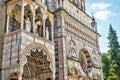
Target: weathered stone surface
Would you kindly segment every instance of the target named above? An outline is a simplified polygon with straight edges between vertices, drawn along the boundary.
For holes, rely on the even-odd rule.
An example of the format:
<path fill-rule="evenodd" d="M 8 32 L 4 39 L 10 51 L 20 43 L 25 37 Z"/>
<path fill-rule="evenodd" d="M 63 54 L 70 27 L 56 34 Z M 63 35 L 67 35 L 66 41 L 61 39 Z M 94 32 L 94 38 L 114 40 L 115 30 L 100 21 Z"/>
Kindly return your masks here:
<path fill-rule="evenodd" d="M 101 56 L 99 53 L 99 49 L 98 40 L 100 36 L 94 29 L 93 31 L 93 26 L 91 26 L 92 17 L 89 16 L 85 11 L 85 0 L 0 0 L 0 55 L 0 70 L 3 70 L 0 74 L 0 79 L 3 80 L 7 80 L 8 78 L 12 79 L 12 78 L 20 80 L 22 80 L 22 78 L 26 79 L 39 80 L 39 79 L 44 80 L 48 79 L 49 80 L 91 80 L 95 79 L 99 80 L 103 80 L 102 75 L 101 60 Z M 96 27 L 98 26 L 94 26 L 94 28 Z M 1 75 L 2 72 L 2 77 Z"/>

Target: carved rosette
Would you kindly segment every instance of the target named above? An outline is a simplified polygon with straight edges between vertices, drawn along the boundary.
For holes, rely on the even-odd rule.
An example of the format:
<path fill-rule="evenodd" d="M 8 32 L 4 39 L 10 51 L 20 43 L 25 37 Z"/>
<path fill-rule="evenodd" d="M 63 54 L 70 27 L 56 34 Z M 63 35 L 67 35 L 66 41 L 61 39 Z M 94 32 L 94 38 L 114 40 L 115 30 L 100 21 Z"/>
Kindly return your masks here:
<path fill-rule="evenodd" d="M 80 64 L 81 62 L 81 66 L 84 72 L 89 75 L 92 69 L 92 63 L 91 58 L 89 53 L 86 49 L 82 49 L 80 53 L 80 57 L 81 61 Z"/>

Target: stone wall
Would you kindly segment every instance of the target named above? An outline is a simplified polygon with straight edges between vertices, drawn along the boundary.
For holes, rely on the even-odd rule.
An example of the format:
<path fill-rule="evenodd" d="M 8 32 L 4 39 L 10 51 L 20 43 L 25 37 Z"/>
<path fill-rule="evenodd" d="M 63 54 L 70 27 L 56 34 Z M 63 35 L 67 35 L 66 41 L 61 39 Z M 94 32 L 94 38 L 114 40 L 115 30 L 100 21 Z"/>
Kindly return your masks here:
<path fill-rule="evenodd" d="M 2 70 L 1 72 L 2 66 L 2 58 L 3 54 L 2 56 L 3 52 L 3 35 L 5 30 L 5 26 L 6 20 L 5 22 L 6 18 L 6 6 L 4 2 L 4 0 L 0 0 L 0 80 L 1 80 Z"/>
<path fill-rule="evenodd" d="M 41 48 L 45 51 L 46 51 L 47 54 L 46 54 L 49 58 L 50 56 L 50 61 L 51 65 L 50 67 L 52 70 L 54 75 L 55 73 L 55 62 L 54 58 L 55 60 L 54 44 L 54 43 L 48 40 L 44 39 L 41 37 L 39 37 L 31 33 L 25 31 L 21 31 L 20 30 L 13 32 L 5 35 L 4 38 L 4 44 L 3 57 L 3 61 L 2 66 L 3 70 L 2 75 L 3 73 L 2 80 L 6 80 L 6 78 L 8 78 L 11 73 L 17 73 L 21 70 L 19 69 L 20 65 L 25 65 L 23 64 L 27 61 L 23 60 L 27 57 L 26 56 L 30 55 L 29 51 L 33 48 Z M 55 78 L 55 75 L 52 76 Z"/>
<path fill-rule="evenodd" d="M 69 72 L 69 66 L 74 68 L 75 67 L 78 72 L 78 77 L 80 77 L 80 80 L 82 76 L 86 77 L 87 75 L 82 69 L 80 62 L 81 62 L 80 53 L 82 49 L 85 49 L 87 52 L 89 56 L 88 61 L 90 58 L 90 64 L 93 65 L 91 68 L 96 68 L 91 70 L 89 74 L 89 77 L 92 78 L 93 73 L 100 75 L 98 76 L 102 75 L 101 72 L 101 54 L 100 56 L 99 51 L 98 42 L 99 34 L 95 33 L 91 28 L 80 21 L 74 18 L 73 16 L 69 15 L 68 14 L 65 10 L 60 10 L 54 14 L 56 15 L 55 19 L 55 29 L 54 27 L 55 33 L 55 41 L 56 47 L 55 45 L 56 55 L 56 69 L 57 73 L 56 78 L 60 77 L 58 78 L 62 80 L 64 79 L 65 80 L 72 76 L 68 76 Z"/>

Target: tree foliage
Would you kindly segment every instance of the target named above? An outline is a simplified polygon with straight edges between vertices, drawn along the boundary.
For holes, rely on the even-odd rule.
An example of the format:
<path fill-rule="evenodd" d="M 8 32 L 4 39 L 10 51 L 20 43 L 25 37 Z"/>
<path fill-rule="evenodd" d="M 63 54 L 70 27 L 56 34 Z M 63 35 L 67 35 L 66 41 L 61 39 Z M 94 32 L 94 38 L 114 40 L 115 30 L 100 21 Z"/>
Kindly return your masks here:
<path fill-rule="evenodd" d="M 109 75 L 110 63 L 108 56 L 108 53 L 103 53 L 102 56 L 102 64 L 103 70 L 104 80 L 107 80 L 107 78 Z"/>
<path fill-rule="evenodd" d="M 120 80 L 120 48 L 117 35 L 116 32 L 112 27 L 112 25 L 110 25 L 108 37 L 109 43 L 108 47 L 109 47 L 108 53 L 106 53 L 102 54 L 102 60 L 103 68 L 104 80 Z"/>
<path fill-rule="evenodd" d="M 110 54 L 112 60 L 113 58 L 113 60 L 116 59 L 117 55 L 119 52 L 119 43 L 117 39 L 118 39 L 116 32 L 112 27 L 112 25 L 110 25 L 108 38 L 109 42 L 109 46 L 108 44 L 109 49 L 108 53 Z"/>

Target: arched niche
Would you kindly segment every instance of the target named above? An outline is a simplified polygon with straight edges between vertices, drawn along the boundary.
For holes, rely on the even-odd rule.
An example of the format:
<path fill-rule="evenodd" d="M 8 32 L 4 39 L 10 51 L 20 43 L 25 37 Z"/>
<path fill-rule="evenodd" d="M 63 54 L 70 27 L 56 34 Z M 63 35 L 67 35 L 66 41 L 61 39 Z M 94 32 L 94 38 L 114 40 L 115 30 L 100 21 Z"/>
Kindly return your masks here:
<path fill-rule="evenodd" d="M 53 55 L 49 52 L 47 48 L 41 44 L 37 43 L 33 43 L 27 46 L 26 47 L 23 51 L 21 56 L 20 63 L 23 67 L 23 68 L 27 68 L 25 69 L 28 71 L 24 72 L 23 71 L 23 76 L 27 75 L 31 76 L 29 77 L 34 76 L 32 77 L 36 79 L 41 78 L 43 79 L 39 79 L 41 80 L 45 80 L 42 78 L 50 79 L 53 78 L 51 79 L 55 79 L 55 63 Z M 41 69 L 41 67 L 43 64 L 47 66 L 46 67 L 42 67 Z M 46 70 L 50 72 L 45 72 L 43 71 Z M 29 73 L 27 74 L 24 75 L 24 73 Z M 44 70 L 42 70 L 43 68 Z"/>
<path fill-rule="evenodd" d="M 47 56 L 48 55 L 44 54 L 44 51 L 39 49 L 33 49 L 32 51 L 31 49 L 30 56 L 27 56 L 27 62 L 24 67 L 23 74 L 23 79 L 35 79 L 39 80 L 37 79 L 44 80 L 51 79 L 51 76 L 52 72 L 49 66 L 50 66 L 50 62 L 47 60 Z"/>
<path fill-rule="evenodd" d="M 12 32 L 16 30 L 20 29 L 20 25 L 21 17 L 21 5 L 20 7 L 17 3 L 11 11 L 9 15 L 9 22 L 8 29 L 11 33 Z"/>
<path fill-rule="evenodd" d="M 27 4 L 24 8 L 24 27 L 23 27 L 26 31 L 31 32 L 33 32 L 33 26 L 32 28 L 33 24 L 32 26 L 33 22 L 32 19 L 33 21 L 33 14 L 29 4 Z"/>
<path fill-rule="evenodd" d="M 86 51 L 88 50 L 84 48 L 80 50 L 80 54 L 79 54 L 81 62 L 80 60 L 80 62 L 82 69 L 84 72 L 84 73 L 89 74 L 91 72 L 92 68 L 92 63 L 90 55 L 88 51 Z"/>
<path fill-rule="evenodd" d="M 34 33 L 38 35 L 39 36 L 43 37 L 43 14 L 40 7 L 39 6 L 36 10 L 35 8 L 35 22 Z"/>
<path fill-rule="evenodd" d="M 48 16 L 45 23 L 45 31 L 46 39 L 48 40 L 52 40 L 52 31 L 51 26 L 51 22 Z"/>

